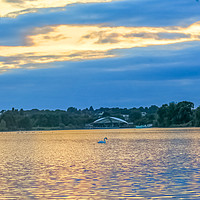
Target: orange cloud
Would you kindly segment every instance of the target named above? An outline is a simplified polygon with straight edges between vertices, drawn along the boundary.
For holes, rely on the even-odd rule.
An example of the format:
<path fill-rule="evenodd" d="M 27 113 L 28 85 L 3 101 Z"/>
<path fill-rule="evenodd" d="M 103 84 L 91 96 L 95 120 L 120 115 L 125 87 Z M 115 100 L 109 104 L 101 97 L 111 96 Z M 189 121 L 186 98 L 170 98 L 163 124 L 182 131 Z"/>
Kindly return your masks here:
<path fill-rule="evenodd" d="M 97 3 L 106 2 L 117 1 L 115 0 L 0 0 L 0 17 L 10 17 L 14 18 L 18 16 L 19 15 L 29 13 L 37 12 L 38 9 L 45 8 L 63 8 L 68 5 L 82 3 Z"/>
<path fill-rule="evenodd" d="M 0 56 L 3 59 L 0 63 L 0 70 L 4 70 L 24 67 L 35 68 L 45 63 L 51 63 L 61 61 L 71 61 L 106 58 L 116 56 L 113 50 L 120 49 L 125 49 L 137 47 L 145 47 L 155 45 L 165 45 L 185 42 L 194 41 L 200 41 L 200 22 L 197 22 L 187 27 L 121 27 L 108 27 L 97 25 L 70 25 L 48 26 L 33 29 L 32 34 L 26 37 L 26 45 L 22 46 L 0 46 Z"/>

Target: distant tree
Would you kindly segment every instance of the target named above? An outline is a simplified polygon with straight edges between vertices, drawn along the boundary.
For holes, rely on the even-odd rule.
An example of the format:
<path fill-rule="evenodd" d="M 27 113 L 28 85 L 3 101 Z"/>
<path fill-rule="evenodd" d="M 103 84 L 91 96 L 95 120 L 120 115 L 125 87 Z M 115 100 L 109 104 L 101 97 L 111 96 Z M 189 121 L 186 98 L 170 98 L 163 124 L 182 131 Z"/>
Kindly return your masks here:
<path fill-rule="evenodd" d="M 167 104 L 163 104 L 158 110 L 157 112 L 158 116 L 157 123 L 158 121 L 158 126 L 164 127 L 169 126 L 168 119 L 168 106 Z"/>
<path fill-rule="evenodd" d="M 177 105 L 173 102 L 171 102 L 168 107 L 167 110 L 167 119 L 168 117 L 167 122 L 167 126 L 171 126 L 173 124 L 178 124 L 176 123 L 177 117 L 177 113 L 176 109 Z"/>
<path fill-rule="evenodd" d="M 158 121 L 158 126 L 169 127 L 167 126 L 178 125 L 183 124 L 192 123 L 192 114 L 193 116 L 192 108 L 194 108 L 194 104 L 192 102 L 182 101 L 184 102 L 180 102 L 177 104 L 173 102 L 169 104 L 170 105 L 165 104 L 160 107 L 157 112 L 158 116 L 157 123 Z"/>
<path fill-rule="evenodd" d="M 145 117 L 147 120 L 146 124 L 153 124 L 156 118 L 156 114 L 147 114 Z"/>
<path fill-rule="evenodd" d="M 42 127 L 48 127 L 48 120 L 46 115 L 44 114 L 40 114 L 39 116 L 38 114 L 37 126 Z"/>
<path fill-rule="evenodd" d="M 69 124 L 69 115 L 65 112 L 66 113 L 62 113 L 60 114 L 61 122 L 61 124 L 62 122 L 65 126 Z"/>
<path fill-rule="evenodd" d="M 94 112 L 94 110 L 92 106 L 90 106 L 89 110 L 90 112 Z"/>
<path fill-rule="evenodd" d="M 6 122 L 6 127 L 7 125 L 8 130 L 16 130 L 17 128 L 16 118 L 13 112 L 8 111 L 6 112 L 2 115 L 2 119 Z"/>
<path fill-rule="evenodd" d="M 138 124 L 138 121 L 141 120 L 142 116 L 141 111 L 139 110 L 135 110 L 131 111 L 131 112 L 129 116 L 129 120 L 135 124 Z"/>
<path fill-rule="evenodd" d="M 77 108 L 73 107 L 69 107 L 67 110 L 68 113 L 77 113 L 78 109 L 77 111 Z"/>
<path fill-rule="evenodd" d="M 5 111 L 6 110 L 2 110 L 0 113 L 3 114 Z"/>
<path fill-rule="evenodd" d="M 193 122 L 194 120 L 194 126 L 199 127 L 200 127 L 200 106 L 198 107 L 197 107 L 194 113 L 194 117 Z"/>
<path fill-rule="evenodd" d="M 183 102 L 179 102 L 176 106 L 177 118 L 177 124 L 184 124 L 190 122 L 192 119 L 192 108 L 194 108 L 194 104 L 192 102 L 182 101 Z"/>
<path fill-rule="evenodd" d="M 2 119 L 0 123 L 0 131 L 6 131 L 7 129 L 6 125 L 6 121 Z"/>
<path fill-rule="evenodd" d="M 110 113 L 105 111 L 102 116 L 102 117 L 106 117 L 110 116 Z"/>
<path fill-rule="evenodd" d="M 62 130 L 63 129 L 65 128 L 65 124 L 61 123 L 60 122 L 59 126 Z"/>
<path fill-rule="evenodd" d="M 141 112 L 145 112 L 146 111 L 145 108 L 143 108 L 142 106 L 138 108 Z"/>
<path fill-rule="evenodd" d="M 156 113 L 159 107 L 155 105 L 153 105 L 148 108 L 148 113 L 153 114 L 151 113 Z"/>
<path fill-rule="evenodd" d="M 24 113 L 23 109 L 20 109 L 19 113 L 20 111 L 20 115 L 24 115 Z"/>
<path fill-rule="evenodd" d="M 31 121 L 30 118 L 26 117 L 23 117 L 18 123 L 19 128 L 21 128 L 26 130 L 30 130 L 32 127 Z"/>
<path fill-rule="evenodd" d="M 103 108 L 103 107 L 94 110 L 92 106 L 88 109 L 88 108 L 81 110 L 74 107 L 69 107 L 66 111 L 58 109 L 54 111 L 50 110 L 37 110 L 39 109 L 25 110 L 21 109 L 18 111 L 17 109 L 13 108 L 7 111 L 3 110 L 0 113 L 0 130 L 18 130 L 22 129 L 27 130 L 33 127 L 38 129 L 44 127 L 65 129 L 84 128 L 85 124 L 88 124 L 92 122 L 97 119 L 100 114 L 103 117 L 112 116 L 114 117 L 123 118 L 123 115 L 129 115 L 129 121 L 134 123 L 136 125 L 149 124 L 153 124 L 157 126 L 163 127 L 178 126 L 200 126 L 200 107 L 194 110 L 194 103 L 186 101 L 181 101 L 183 102 L 165 104 L 160 107 L 153 105 L 149 107 L 131 108 L 131 109 L 115 107 L 116 108 Z M 145 115 L 142 115 L 142 111 L 146 113 Z"/>

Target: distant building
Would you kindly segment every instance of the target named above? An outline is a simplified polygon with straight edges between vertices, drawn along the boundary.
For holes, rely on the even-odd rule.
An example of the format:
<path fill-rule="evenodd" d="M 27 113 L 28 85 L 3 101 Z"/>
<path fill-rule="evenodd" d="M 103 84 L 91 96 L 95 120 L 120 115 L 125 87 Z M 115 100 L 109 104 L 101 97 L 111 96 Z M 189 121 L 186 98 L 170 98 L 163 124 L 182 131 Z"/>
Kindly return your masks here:
<path fill-rule="evenodd" d="M 127 122 L 124 120 L 114 117 L 105 117 L 98 119 L 92 123 L 94 129 L 95 128 L 102 128 L 100 127 L 104 128 L 102 127 L 109 128 L 113 128 L 128 127 L 128 122 Z"/>
<path fill-rule="evenodd" d="M 102 117 L 104 113 L 104 112 L 102 112 L 97 114 L 99 115 L 97 116 Z"/>
<path fill-rule="evenodd" d="M 128 121 L 129 119 L 129 115 L 122 115 L 125 120 Z"/>
<path fill-rule="evenodd" d="M 145 112 L 141 112 L 142 117 L 146 116 L 147 113 Z"/>

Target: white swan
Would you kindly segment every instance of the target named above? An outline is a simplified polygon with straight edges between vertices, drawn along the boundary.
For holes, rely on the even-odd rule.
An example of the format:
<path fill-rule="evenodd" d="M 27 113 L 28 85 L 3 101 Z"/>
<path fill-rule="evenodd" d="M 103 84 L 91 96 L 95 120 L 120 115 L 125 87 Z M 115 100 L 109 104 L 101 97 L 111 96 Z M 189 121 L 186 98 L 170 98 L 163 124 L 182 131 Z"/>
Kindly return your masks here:
<path fill-rule="evenodd" d="M 105 145 L 106 141 L 107 140 L 108 140 L 106 136 L 103 141 L 99 140 L 101 141 L 98 141 L 98 143 L 104 143 Z"/>

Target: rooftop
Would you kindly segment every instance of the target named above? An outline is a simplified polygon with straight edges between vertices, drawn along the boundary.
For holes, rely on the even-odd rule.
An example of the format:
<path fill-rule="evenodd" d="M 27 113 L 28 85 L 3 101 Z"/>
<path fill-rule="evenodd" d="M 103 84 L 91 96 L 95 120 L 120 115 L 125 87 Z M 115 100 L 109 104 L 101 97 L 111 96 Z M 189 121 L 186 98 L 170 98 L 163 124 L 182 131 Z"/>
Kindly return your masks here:
<path fill-rule="evenodd" d="M 113 117 L 102 117 L 104 118 L 102 118 L 98 119 L 92 123 L 95 124 L 128 124 L 128 122 L 126 122 L 126 121 L 119 118 Z"/>

